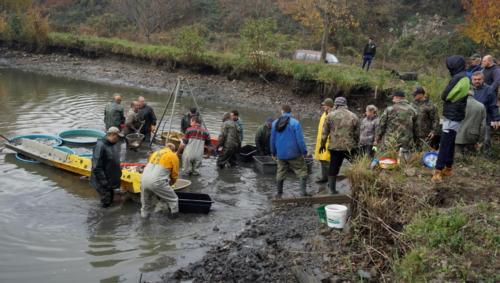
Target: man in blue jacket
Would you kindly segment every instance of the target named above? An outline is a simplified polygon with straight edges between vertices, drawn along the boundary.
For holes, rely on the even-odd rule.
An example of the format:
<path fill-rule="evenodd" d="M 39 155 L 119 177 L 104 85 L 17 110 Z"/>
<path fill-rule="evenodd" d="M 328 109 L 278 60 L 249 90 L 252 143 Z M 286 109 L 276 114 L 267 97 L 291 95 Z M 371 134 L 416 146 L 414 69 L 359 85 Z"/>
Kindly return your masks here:
<path fill-rule="evenodd" d="M 474 98 L 479 102 L 483 104 L 486 110 L 486 123 L 484 145 L 483 143 L 485 154 L 491 154 L 491 127 L 497 129 L 500 125 L 500 118 L 499 109 L 497 105 L 497 98 L 495 93 L 493 89 L 488 85 L 484 83 L 484 74 L 480 71 L 473 73 L 472 78 L 472 82 L 474 93 Z"/>
<path fill-rule="evenodd" d="M 300 180 L 300 187 L 302 196 L 311 196 L 306 192 L 307 174 L 308 176 L 305 158 L 307 154 L 307 150 L 300 122 L 291 116 L 291 107 L 285 104 L 282 108 L 282 115 L 280 118 L 273 122 L 271 136 L 271 151 L 273 158 L 277 160 L 277 174 L 276 178 L 277 182 L 277 193 L 276 198 L 281 198 L 283 191 L 284 180 L 289 169 L 293 170 Z"/>

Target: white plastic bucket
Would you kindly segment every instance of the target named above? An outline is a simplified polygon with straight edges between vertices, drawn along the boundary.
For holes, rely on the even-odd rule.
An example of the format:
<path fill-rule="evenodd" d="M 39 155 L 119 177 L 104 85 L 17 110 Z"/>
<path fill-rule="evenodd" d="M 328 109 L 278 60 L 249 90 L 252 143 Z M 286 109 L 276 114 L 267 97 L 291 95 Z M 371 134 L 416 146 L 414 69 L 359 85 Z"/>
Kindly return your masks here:
<path fill-rule="evenodd" d="M 329 205 L 325 206 L 325 209 L 327 221 L 327 225 L 332 228 L 337 228 L 342 229 L 344 226 L 346 222 L 347 214 L 347 207 L 343 205 L 331 204 L 333 205 Z"/>

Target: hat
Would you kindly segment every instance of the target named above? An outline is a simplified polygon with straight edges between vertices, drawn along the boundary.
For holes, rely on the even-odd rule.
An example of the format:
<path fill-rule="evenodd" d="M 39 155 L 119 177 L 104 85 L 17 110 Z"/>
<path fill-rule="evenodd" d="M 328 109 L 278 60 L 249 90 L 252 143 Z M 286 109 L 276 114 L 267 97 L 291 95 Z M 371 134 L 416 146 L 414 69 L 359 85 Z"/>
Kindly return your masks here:
<path fill-rule="evenodd" d="M 343 106 L 347 105 L 347 101 L 345 97 L 337 97 L 335 100 L 334 104 L 339 106 Z"/>
<path fill-rule="evenodd" d="M 419 94 L 424 94 L 426 93 L 423 87 L 419 86 L 418 88 L 417 86 L 413 94 L 415 96 Z"/>
<path fill-rule="evenodd" d="M 113 126 L 111 127 L 107 130 L 106 134 L 115 134 L 119 135 L 120 134 L 120 130 L 116 127 Z"/>
<path fill-rule="evenodd" d="M 394 97 L 403 97 L 403 98 L 405 97 L 405 93 L 401 91 L 397 91 L 391 96 Z"/>
<path fill-rule="evenodd" d="M 334 106 L 334 101 L 330 98 L 326 98 L 322 103 L 323 106 L 327 106 L 332 107 Z"/>
<path fill-rule="evenodd" d="M 271 117 L 269 117 L 266 119 L 266 123 L 273 123 L 274 119 Z"/>
<path fill-rule="evenodd" d="M 470 59 L 474 60 L 477 59 L 481 59 L 482 58 L 480 54 L 476 53 L 472 55 L 471 54 Z"/>

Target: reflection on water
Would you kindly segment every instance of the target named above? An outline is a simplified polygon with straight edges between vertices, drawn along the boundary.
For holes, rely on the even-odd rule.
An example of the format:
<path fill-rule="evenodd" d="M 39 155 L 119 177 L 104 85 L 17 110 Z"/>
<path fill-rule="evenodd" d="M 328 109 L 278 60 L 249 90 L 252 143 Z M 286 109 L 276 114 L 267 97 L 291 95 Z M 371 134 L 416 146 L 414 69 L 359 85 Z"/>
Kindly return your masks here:
<path fill-rule="evenodd" d="M 200 176 L 194 178 L 190 191 L 209 193 L 215 201 L 210 215 L 182 215 L 174 220 L 162 214 L 156 215 L 148 221 L 141 221 L 139 213 L 139 203 L 126 202 L 108 210 L 99 209 L 98 194 L 89 187 L 88 181 L 77 176 L 43 165 L 26 164 L 16 160 L 13 155 L 2 152 L 0 159 L 0 282 L 137 282 L 142 272 L 144 280 L 158 280 L 161 273 L 189 263 L 201 257 L 211 243 L 235 235 L 244 227 L 244 223 L 268 206 L 274 183 L 272 176 L 259 176 L 250 164 L 218 172 L 213 158 L 204 161 Z M 113 87 L 78 81 L 38 75 L 0 68 L 0 133 L 10 137 L 18 135 L 36 133 L 56 134 L 62 130 L 74 128 L 95 128 L 103 130 L 104 126 L 102 119 L 105 105 L 114 94 L 122 94 L 125 106 L 139 95 L 144 95 L 159 117 L 166 101 L 166 93 L 147 93 L 133 89 Z M 200 103 L 206 124 L 216 135 L 220 125 L 220 119 L 223 112 L 237 107 L 245 124 L 245 143 L 253 143 L 253 132 L 271 113 L 258 112 L 235 105 L 230 106 L 206 103 Z M 136 152 L 122 150 L 122 160 L 129 162 L 144 162 L 149 151 L 146 147 Z M 183 97 L 175 112 L 174 130 L 180 128 L 180 117 L 191 105 L 191 100 Z M 316 126 L 313 121 L 303 121 L 307 141 L 313 141 Z M 77 152 L 90 152 L 91 148 L 78 148 Z"/>

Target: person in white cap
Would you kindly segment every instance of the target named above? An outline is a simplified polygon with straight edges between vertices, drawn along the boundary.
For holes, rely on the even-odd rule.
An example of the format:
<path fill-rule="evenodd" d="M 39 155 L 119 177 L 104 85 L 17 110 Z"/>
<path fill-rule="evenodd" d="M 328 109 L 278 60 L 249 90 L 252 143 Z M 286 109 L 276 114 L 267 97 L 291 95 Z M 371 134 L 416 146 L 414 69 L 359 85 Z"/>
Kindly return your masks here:
<path fill-rule="evenodd" d="M 91 185 L 95 188 L 100 195 L 102 207 L 106 208 L 112 205 L 114 194 L 114 190 L 120 187 L 121 172 L 119 147 L 116 145 L 120 138 L 120 130 L 116 127 L 111 127 L 107 130 L 106 137 L 98 141 L 93 151 L 91 172 L 90 181 Z"/>

